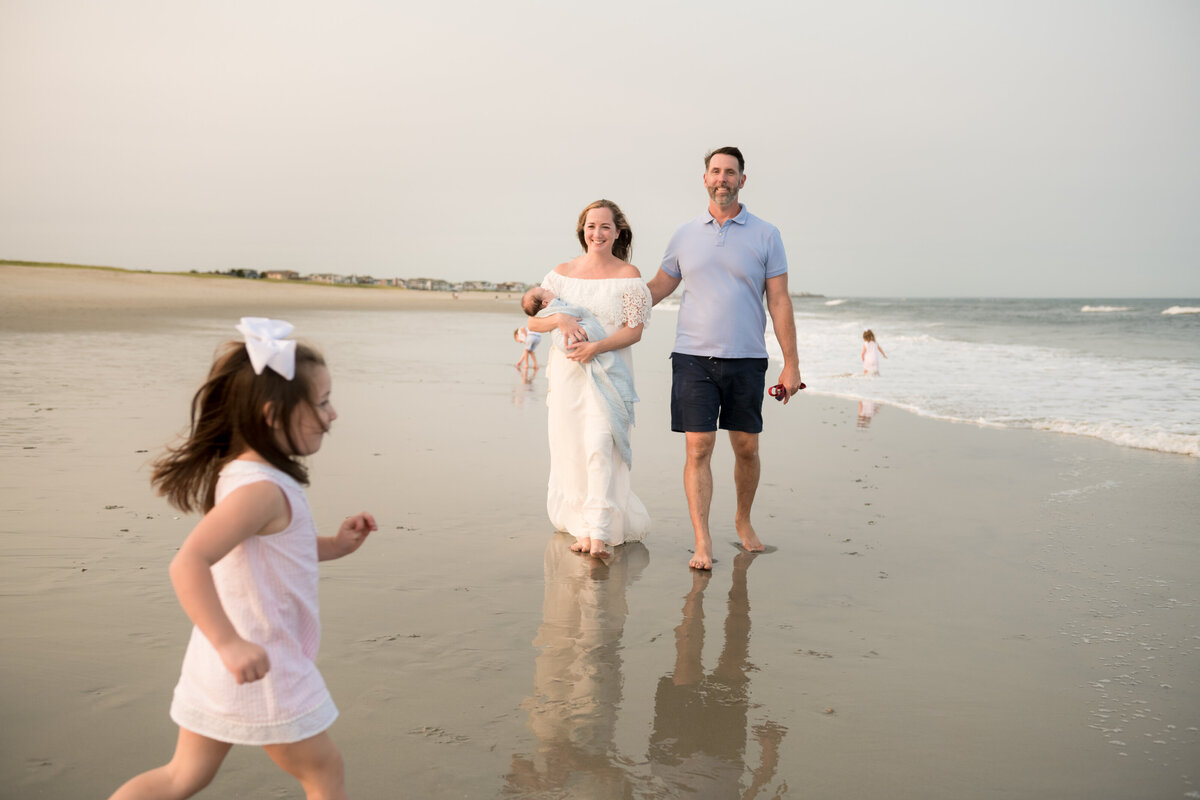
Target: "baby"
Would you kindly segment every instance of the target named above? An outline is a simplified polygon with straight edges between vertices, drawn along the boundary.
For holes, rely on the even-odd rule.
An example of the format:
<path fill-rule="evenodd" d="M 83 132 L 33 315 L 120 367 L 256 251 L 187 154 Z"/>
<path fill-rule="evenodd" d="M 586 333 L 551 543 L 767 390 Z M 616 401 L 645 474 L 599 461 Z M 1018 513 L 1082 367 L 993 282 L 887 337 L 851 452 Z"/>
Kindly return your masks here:
<path fill-rule="evenodd" d="M 600 352 L 589 362 L 579 365 L 588 371 L 613 422 L 614 438 L 625 462 L 631 465 L 631 449 L 628 437 L 628 425 L 632 425 L 634 403 L 637 399 L 632 373 L 625 361 L 612 351 Z M 550 289 L 535 287 L 526 292 L 521 301 L 522 308 L 528 316 L 543 318 L 562 313 L 577 319 L 589 342 L 597 342 L 608 336 L 602 324 L 588 309 L 562 301 Z M 564 353 L 568 352 L 561 331 L 555 328 L 551 336 L 555 348 Z"/>

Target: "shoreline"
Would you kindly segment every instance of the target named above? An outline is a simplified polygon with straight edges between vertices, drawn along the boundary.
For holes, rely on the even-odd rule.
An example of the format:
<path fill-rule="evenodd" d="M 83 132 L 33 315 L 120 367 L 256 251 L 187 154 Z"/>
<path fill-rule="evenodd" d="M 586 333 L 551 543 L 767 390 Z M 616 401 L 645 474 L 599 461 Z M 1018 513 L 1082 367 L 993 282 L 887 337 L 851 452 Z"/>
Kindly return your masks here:
<path fill-rule="evenodd" d="M 377 286 L 352 286 L 181 273 L 162 273 L 131 271 L 118 268 L 65 265 L 26 266 L 0 262 L 0 330 L 60 330 L 111 329 L 120 322 L 109 313 L 116 303 L 128 314 L 150 319 L 207 316 L 222 312 L 234 319 L 243 316 L 267 316 L 298 310 L 470 311 L 517 312 L 520 293 L 495 291 L 450 293 Z"/>
<path fill-rule="evenodd" d="M 233 321 L 243 316 L 285 316 L 308 311 L 366 311 L 477 312 L 511 314 L 516 325 L 524 318 L 519 308 L 520 293 L 492 291 L 466 291 L 457 293 L 374 286 L 333 285 L 295 281 L 238 278 L 230 276 L 136 271 L 116 267 L 0 261 L 0 331 L 55 332 L 122 329 L 133 324 L 148 330 L 168 327 L 180 319 L 200 320 L 222 314 Z M 905 406 L 838 392 L 809 391 L 809 396 L 834 398 L 847 402 L 866 402 L 942 423 L 1008 430 L 1025 430 L 1099 442 L 1121 449 L 1132 449 L 1191 459 L 1200 455 L 1116 441 L 1099 434 L 1043 427 L 1027 427 L 922 413 Z"/>

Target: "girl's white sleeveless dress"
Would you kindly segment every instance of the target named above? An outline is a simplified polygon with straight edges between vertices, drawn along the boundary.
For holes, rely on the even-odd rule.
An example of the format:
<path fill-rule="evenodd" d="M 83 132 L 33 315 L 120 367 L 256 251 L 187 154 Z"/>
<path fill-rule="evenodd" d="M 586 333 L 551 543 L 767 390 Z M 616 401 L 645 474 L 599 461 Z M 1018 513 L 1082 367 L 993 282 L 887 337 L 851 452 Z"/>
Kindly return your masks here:
<path fill-rule="evenodd" d="M 864 371 L 868 374 L 875 375 L 879 375 L 879 348 L 877 342 L 868 340 L 865 344 L 865 351 L 863 357 Z"/>
<path fill-rule="evenodd" d="M 585 367 L 569 359 L 556 347 L 551 350 L 548 365 L 548 430 L 550 453 L 547 512 L 554 527 L 577 537 L 598 538 L 612 545 L 641 540 L 649 533 L 650 516 L 630 486 L 630 468 L 624 461 L 614 440 L 606 407 Z M 645 282 L 639 278 L 581 279 L 550 272 L 542 283 L 562 300 L 589 309 L 610 336 L 625 325 L 634 326 L 648 322 L 652 301 Z M 625 361 L 632 375 L 631 347 L 612 352 Z"/>
<path fill-rule="evenodd" d="M 303 488 L 293 478 L 266 464 L 236 459 L 224 467 L 218 479 L 215 499 L 218 504 L 237 488 L 259 481 L 271 481 L 283 490 L 291 511 L 291 522 L 284 531 L 268 536 L 252 536 L 235 547 L 211 569 L 223 608 L 240 636 L 265 648 L 271 664 L 268 674 L 259 681 L 238 685 L 212 645 L 198 629 L 193 629 L 170 711 L 171 717 L 180 727 L 218 741 L 252 745 L 278 744 L 300 741 L 326 730 L 339 715 L 314 661 L 320 644 L 317 532 Z"/>

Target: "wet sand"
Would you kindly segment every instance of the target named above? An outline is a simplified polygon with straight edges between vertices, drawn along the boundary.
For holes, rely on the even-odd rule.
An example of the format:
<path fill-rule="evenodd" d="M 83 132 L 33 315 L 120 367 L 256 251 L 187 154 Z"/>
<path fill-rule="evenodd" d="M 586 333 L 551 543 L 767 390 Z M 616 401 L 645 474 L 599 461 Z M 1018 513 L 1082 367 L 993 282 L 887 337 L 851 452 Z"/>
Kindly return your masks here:
<path fill-rule="evenodd" d="M 686 569 L 690 531 L 681 486 L 682 442 L 667 430 L 671 313 L 656 313 L 635 357 L 640 395 L 633 481 L 656 523 L 645 545 L 623 547 L 609 567 L 570 553 L 545 520 L 545 376 L 524 383 L 511 365 L 521 355 L 510 334 L 521 318 L 514 303 L 481 300 L 482 314 L 425 308 L 404 292 L 378 307 L 374 290 L 254 284 L 239 281 L 85 271 L 60 284 L 63 271 L 0 267 L 0 665 L 0 783 L 10 797 L 103 797 L 129 776 L 169 758 L 176 732 L 166 713 L 190 626 L 174 598 L 165 567 L 195 521 L 170 509 L 149 490 L 147 463 L 184 424 L 187 404 L 213 353 L 241 314 L 284 316 L 327 352 L 340 419 L 313 464 L 312 506 L 323 529 L 359 508 L 375 512 L 381 529 L 357 555 L 322 565 L 323 644 L 319 664 L 342 714 L 330 731 L 344 753 L 352 797 L 429 797 L 1182 798 L 1200 790 L 1200 561 L 1196 459 L 1127 449 L 1076 437 L 949 424 L 815 395 L 768 407 L 756 522 L 772 553 L 746 557 L 733 546 L 730 456 L 723 443 L 715 463 L 716 566 L 710 576 Z M 300 792 L 259 750 L 236 747 L 205 797 L 271 798 Z"/>

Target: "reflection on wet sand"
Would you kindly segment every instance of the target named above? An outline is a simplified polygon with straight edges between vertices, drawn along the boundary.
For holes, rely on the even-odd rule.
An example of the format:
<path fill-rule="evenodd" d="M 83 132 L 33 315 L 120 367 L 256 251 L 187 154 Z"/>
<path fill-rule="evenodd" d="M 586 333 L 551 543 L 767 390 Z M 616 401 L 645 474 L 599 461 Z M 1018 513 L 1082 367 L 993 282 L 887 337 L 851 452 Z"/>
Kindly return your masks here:
<path fill-rule="evenodd" d="M 621 638 L 627 614 L 626 589 L 650 561 L 645 545 L 633 542 L 616 548 L 608 564 L 569 551 L 573 537 L 557 533 L 546 548 L 543 620 L 533 644 L 541 651 L 535 662 L 535 693 L 523 705 L 529 712 L 529 726 L 538 741 L 534 756 L 514 755 L 504 790 L 508 796 L 614 798 L 632 797 L 632 761 L 614 752 L 614 740 L 622 686 Z"/>
<path fill-rule="evenodd" d="M 752 729 L 761 753 L 759 764 L 751 770 L 747 787 L 743 788 L 742 780 L 747 769 L 746 754 L 749 701 L 749 657 L 750 623 L 747 572 L 756 555 L 742 552 L 735 556 L 724 629 L 725 641 L 715 669 L 706 676 L 701 659 L 705 635 L 703 597 L 712 575 L 710 571 L 692 570 L 692 589 L 685 597 L 682 622 L 676 629 L 676 659 L 674 671 L 660 679 L 655 700 L 655 716 L 650 741 L 649 756 L 653 773 L 667 787 L 670 796 L 756 799 L 775 775 L 778 765 L 780 744 L 788 729 L 770 720 Z M 787 790 L 785 782 L 770 797 L 780 798 Z"/>
<path fill-rule="evenodd" d="M 858 404 L 858 408 L 857 429 L 862 430 L 868 428 L 872 419 L 877 412 L 877 406 L 875 402 L 870 400 L 860 400 Z"/>

